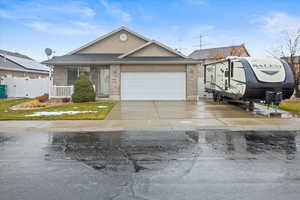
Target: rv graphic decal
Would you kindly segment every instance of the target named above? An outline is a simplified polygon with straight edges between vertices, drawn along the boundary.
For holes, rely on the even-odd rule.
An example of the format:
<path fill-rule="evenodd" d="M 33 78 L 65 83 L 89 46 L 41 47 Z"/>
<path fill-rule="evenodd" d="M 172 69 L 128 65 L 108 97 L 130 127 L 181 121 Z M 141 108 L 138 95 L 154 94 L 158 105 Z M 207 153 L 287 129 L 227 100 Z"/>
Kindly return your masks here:
<path fill-rule="evenodd" d="M 268 75 L 274 75 L 278 73 L 280 71 L 271 71 L 259 70 L 262 72 Z"/>

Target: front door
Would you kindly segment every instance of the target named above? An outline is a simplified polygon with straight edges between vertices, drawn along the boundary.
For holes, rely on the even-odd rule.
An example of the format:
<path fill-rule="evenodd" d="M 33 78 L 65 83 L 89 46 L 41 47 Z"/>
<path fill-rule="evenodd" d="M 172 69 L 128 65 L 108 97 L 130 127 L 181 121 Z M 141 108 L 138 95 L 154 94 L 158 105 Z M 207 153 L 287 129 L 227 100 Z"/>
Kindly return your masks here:
<path fill-rule="evenodd" d="M 98 71 L 99 83 L 99 96 L 101 97 L 105 97 L 109 96 L 109 68 L 102 68 Z"/>

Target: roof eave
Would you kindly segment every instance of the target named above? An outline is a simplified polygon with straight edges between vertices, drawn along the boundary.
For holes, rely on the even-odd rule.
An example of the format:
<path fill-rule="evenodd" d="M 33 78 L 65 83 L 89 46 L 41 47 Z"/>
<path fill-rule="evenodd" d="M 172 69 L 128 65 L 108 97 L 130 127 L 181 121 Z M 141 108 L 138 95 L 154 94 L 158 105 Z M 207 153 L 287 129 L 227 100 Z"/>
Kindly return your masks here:
<path fill-rule="evenodd" d="M 203 62 L 201 61 L 108 61 L 110 62 L 104 61 L 79 61 L 73 62 L 65 61 L 62 61 L 58 62 L 45 62 L 45 64 L 52 65 L 78 65 L 83 64 L 87 65 L 92 64 L 109 64 L 107 65 L 114 64 L 200 64 Z"/>

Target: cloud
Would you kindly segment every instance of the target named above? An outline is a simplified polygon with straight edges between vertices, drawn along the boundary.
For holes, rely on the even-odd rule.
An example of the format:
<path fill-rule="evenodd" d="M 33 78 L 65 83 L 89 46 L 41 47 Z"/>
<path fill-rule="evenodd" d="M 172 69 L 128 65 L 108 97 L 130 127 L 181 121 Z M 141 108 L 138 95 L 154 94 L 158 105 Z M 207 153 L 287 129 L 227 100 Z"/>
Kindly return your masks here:
<path fill-rule="evenodd" d="M 262 17 L 257 18 L 251 22 L 258 23 L 261 25 L 261 30 L 265 33 L 271 37 L 277 37 L 281 35 L 283 33 L 290 32 L 294 32 L 300 29 L 300 17 L 291 16 L 284 12 L 274 12 L 266 15 Z"/>
<path fill-rule="evenodd" d="M 154 39 L 159 41 L 175 49 L 179 50 L 188 56 L 193 50 L 199 49 L 200 35 L 203 35 L 202 42 L 202 48 L 210 48 L 223 46 L 227 46 L 239 44 L 245 42 L 240 36 L 228 31 L 226 31 L 215 26 L 210 24 L 206 24 L 184 25 L 179 24 L 165 27 L 160 27 L 154 30 L 153 28 L 148 30 L 144 30 L 145 35 L 147 35 Z"/>
<path fill-rule="evenodd" d="M 2 9 L 0 9 L 0 10 L 0 18 L 8 18 L 9 19 L 14 17 L 7 11 Z"/>
<path fill-rule="evenodd" d="M 48 2 L 44 3 L 37 3 L 29 2 L 22 4 L 17 4 L 10 7 L 6 6 L 6 9 L 0 9 L 0 18 L 4 18 L 26 26 L 36 31 L 41 32 L 54 34 L 61 35 L 78 35 L 97 34 L 102 33 L 102 28 L 90 22 L 95 15 L 96 14 L 94 10 L 80 2 L 75 1 L 73 2 L 67 1 L 59 5 L 55 3 Z"/>
<path fill-rule="evenodd" d="M 111 3 L 107 0 L 100 0 L 100 2 L 102 5 L 106 10 L 109 14 L 115 17 L 120 19 L 123 22 L 129 23 L 132 19 L 131 15 L 127 12 L 122 9 L 119 4 Z"/>
<path fill-rule="evenodd" d="M 86 17 L 93 17 L 97 14 L 95 12 L 92 8 L 85 6 L 84 6 L 77 2 L 73 2 L 73 3 L 62 5 L 42 5 L 42 8 L 43 6 L 45 10 L 51 10 L 62 13 L 69 13 L 78 14 L 82 15 Z"/>
<path fill-rule="evenodd" d="M 0 9 L 0 18 L 3 18 L 15 20 L 27 19 L 48 18 L 50 19 L 61 16 L 64 17 L 69 17 L 71 14 L 75 17 L 87 17 L 91 18 L 95 16 L 96 15 L 95 11 L 91 8 L 82 4 L 83 3 L 77 2 L 67 2 L 59 4 L 55 3 L 44 3 L 24 2 L 26 3 L 11 5 L 13 6 L 9 6 L 5 9 Z"/>
<path fill-rule="evenodd" d="M 194 5 L 203 5 L 207 3 L 207 0 L 184 0 L 188 3 Z"/>
<path fill-rule="evenodd" d="M 16 13 L 12 11 L 1 9 L 0 10 L 0 18 L 8 19 L 13 20 L 29 19 L 37 19 L 37 17 L 35 16 L 27 15 L 23 15 L 19 13 Z"/>
<path fill-rule="evenodd" d="M 104 30 L 100 27 L 96 25 L 92 24 L 86 22 L 76 21 L 66 24 L 57 24 L 39 21 L 35 22 L 24 24 L 27 26 L 31 28 L 36 31 L 41 32 L 59 35 L 100 35 L 104 33 Z"/>

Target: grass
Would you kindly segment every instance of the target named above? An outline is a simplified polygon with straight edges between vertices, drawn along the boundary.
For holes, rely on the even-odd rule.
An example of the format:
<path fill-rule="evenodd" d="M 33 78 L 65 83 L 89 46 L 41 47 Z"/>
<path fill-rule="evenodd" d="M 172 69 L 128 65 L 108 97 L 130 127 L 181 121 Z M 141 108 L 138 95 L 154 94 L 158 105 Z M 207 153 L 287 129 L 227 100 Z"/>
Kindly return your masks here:
<path fill-rule="evenodd" d="M 282 101 L 278 107 L 279 109 L 287 111 L 292 112 L 299 114 L 300 114 L 300 101 L 290 100 L 284 100 L 286 101 Z"/>
<path fill-rule="evenodd" d="M 278 106 L 274 105 L 267 105 L 263 103 L 257 103 L 264 106 L 268 106 L 274 108 L 286 111 L 291 112 L 298 114 L 300 114 L 300 101 L 290 100 L 285 100 L 281 102 Z"/>
<path fill-rule="evenodd" d="M 10 100 L 0 101 L 0 120 L 100 120 L 104 119 L 111 110 L 114 104 L 109 102 L 96 102 L 80 103 L 65 105 L 57 106 L 46 108 L 30 110 L 11 110 L 10 107 L 18 104 L 26 102 L 32 99 L 16 99 L 14 100 Z M 72 115 L 69 114 L 41 116 L 25 116 L 38 112 L 44 112 L 46 111 L 50 112 L 67 111 L 95 111 L 97 112 L 85 113 L 80 113 Z M 97 106 L 108 106 L 105 108 L 100 108 Z"/>

